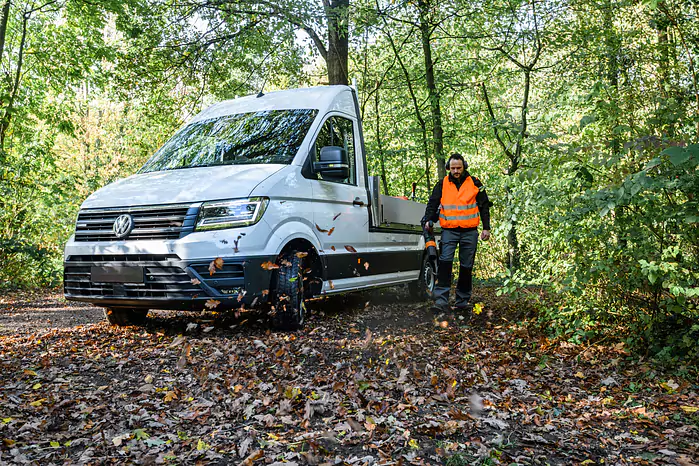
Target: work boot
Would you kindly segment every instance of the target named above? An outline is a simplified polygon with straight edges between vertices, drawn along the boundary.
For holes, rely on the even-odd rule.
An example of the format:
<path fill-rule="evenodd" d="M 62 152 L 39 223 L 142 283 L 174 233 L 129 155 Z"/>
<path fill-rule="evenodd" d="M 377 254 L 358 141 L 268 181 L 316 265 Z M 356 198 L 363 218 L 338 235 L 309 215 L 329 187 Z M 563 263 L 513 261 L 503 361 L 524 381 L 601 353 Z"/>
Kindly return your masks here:
<path fill-rule="evenodd" d="M 434 313 L 435 313 L 439 314 L 448 312 L 451 308 L 447 305 L 441 304 L 439 304 L 435 302 L 431 305 L 430 310 Z"/>
<path fill-rule="evenodd" d="M 437 279 L 433 292 L 433 296 L 435 301 L 432 307 L 433 309 L 437 309 L 441 311 L 445 311 L 449 309 L 449 294 L 451 286 L 452 275 L 451 274 L 452 262 L 448 261 L 440 261 L 439 264 Z"/>

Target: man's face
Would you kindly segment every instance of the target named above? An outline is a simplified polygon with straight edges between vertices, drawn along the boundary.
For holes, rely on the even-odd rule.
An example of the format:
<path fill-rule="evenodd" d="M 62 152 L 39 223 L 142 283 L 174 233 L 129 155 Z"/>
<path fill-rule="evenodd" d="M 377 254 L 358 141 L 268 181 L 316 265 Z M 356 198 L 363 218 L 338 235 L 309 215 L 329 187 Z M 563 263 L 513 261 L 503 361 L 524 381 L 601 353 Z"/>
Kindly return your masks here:
<path fill-rule="evenodd" d="M 449 171 L 453 178 L 458 179 L 462 177 L 464 170 L 464 165 L 462 161 L 457 159 L 451 159 L 449 165 Z"/>

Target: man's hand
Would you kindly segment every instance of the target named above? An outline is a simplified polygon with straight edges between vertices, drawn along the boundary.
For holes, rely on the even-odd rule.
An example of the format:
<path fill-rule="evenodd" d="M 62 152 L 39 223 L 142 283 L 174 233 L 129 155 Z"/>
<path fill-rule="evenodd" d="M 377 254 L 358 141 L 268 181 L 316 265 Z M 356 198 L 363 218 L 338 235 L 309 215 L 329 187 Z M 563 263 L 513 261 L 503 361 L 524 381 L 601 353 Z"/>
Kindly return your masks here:
<path fill-rule="evenodd" d="M 481 239 L 485 241 L 489 240 L 490 236 L 491 236 L 490 231 L 491 230 L 483 230 L 480 237 L 481 237 Z"/>
<path fill-rule="evenodd" d="M 433 221 L 429 221 L 424 225 L 424 229 L 431 235 L 433 234 Z"/>

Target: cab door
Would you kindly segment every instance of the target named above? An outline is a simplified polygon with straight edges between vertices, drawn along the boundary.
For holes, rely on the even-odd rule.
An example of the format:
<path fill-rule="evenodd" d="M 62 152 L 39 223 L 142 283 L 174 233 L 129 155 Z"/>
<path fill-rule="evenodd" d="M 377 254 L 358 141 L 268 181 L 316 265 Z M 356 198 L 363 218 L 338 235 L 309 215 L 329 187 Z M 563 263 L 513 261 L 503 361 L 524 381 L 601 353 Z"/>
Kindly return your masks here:
<path fill-rule="evenodd" d="M 328 279 L 337 281 L 337 286 L 342 288 L 349 287 L 361 276 L 367 274 L 362 256 L 367 250 L 369 222 L 368 194 L 363 182 L 361 157 L 357 123 L 353 119 L 340 115 L 331 115 L 326 118 L 317 134 L 309 156 L 310 170 L 305 170 L 312 181 L 313 197 L 313 211 L 316 233 L 322 248 L 321 256 L 325 258 L 326 275 Z M 319 161 L 321 147 L 336 146 L 343 147 L 347 152 L 349 164 L 349 176 L 344 179 L 324 179 L 322 175 L 312 171 L 313 162 Z M 325 282 L 324 292 L 338 291 L 333 284 Z"/>

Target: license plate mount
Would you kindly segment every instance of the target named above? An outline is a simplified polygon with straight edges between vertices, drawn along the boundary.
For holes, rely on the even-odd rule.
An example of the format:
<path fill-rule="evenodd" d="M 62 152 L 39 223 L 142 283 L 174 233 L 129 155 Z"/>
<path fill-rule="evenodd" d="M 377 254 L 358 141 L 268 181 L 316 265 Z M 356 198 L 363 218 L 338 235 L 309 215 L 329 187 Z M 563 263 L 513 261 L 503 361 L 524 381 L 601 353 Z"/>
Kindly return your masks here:
<path fill-rule="evenodd" d="M 143 267 L 135 266 L 91 266 L 91 283 L 144 283 L 144 271 Z"/>

